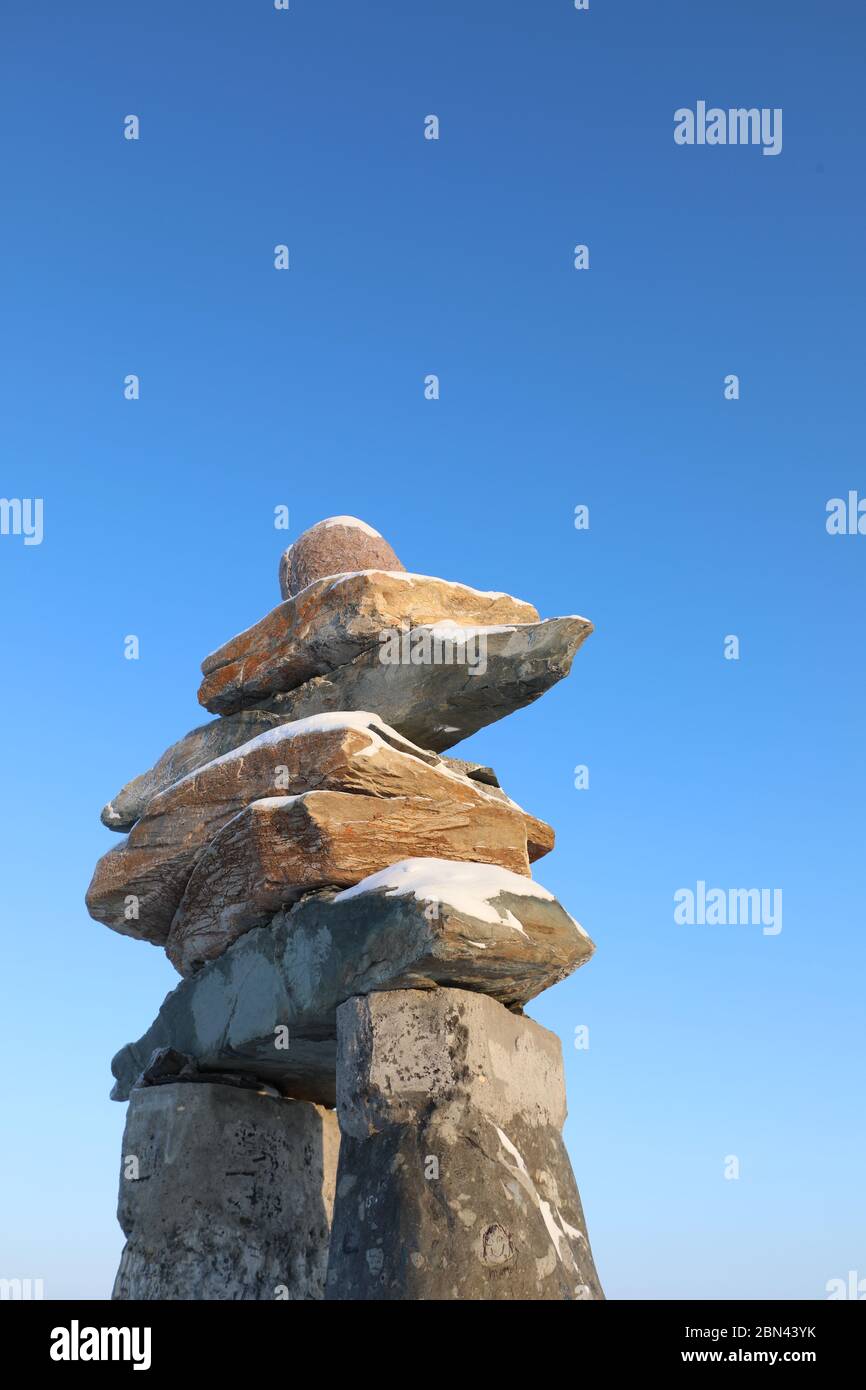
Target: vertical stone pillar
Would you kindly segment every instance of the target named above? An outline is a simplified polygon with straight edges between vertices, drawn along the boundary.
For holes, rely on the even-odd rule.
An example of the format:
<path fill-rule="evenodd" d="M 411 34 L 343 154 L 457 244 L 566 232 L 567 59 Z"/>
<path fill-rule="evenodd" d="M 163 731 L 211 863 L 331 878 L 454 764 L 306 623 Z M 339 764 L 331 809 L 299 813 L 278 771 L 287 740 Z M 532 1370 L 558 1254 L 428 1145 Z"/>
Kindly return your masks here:
<path fill-rule="evenodd" d="M 323 1295 L 339 1136 L 335 1113 L 305 1102 L 279 1099 L 256 1090 L 209 1082 L 178 1082 L 139 1088 L 132 1091 L 123 1140 L 118 1217 L 126 1238 L 112 1298 L 117 1299 L 214 1300 L 321 1299 Z"/>
<path fill-rule="evenodd" d="M 482 994 L 444 988 L 431 991 L 405 990 L 352 998 L 338 1008 L 337 1106 L 342 1135 L 326 1292 L 328 1300 L 570 1300 L 603 1298 L 589 1245 L 580 1199 L 560 1131 L 566 1115 L 561 1045 L 555 1035 Z"/>

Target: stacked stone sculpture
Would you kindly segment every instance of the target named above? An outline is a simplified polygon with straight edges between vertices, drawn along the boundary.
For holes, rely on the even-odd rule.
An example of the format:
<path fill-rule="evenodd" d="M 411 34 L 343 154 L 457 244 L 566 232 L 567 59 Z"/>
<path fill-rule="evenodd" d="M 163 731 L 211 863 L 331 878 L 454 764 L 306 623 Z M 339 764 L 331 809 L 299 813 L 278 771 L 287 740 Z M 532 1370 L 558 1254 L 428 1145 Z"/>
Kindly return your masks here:
<path fill-rule="evenodd" d="M 456 742 L 535 699 L 565 675 L 592 625 L 580 616 L 541 620 L 531 604 L 406 571 L 386 541 L 362 521 L 338 516 L 309 529 L 281 558 L 279 606 L 204 661 L 199 700 L 216 718 L 187 734 L 105 806 L 102 822 L 127 837 L 98 862 L 86 899 L 91 916 L 119 932 L 163 947 L 182 978 L 145 1033 L 115 1056 L 113 1098 L 129 1102 L 121 1166 L 119 1220 L 127 1238 L 113 1294 L 117 1299 L 601 1299 L 574 1175 L 562 1142 L 565 1098 L 560 1041 L 522 1013 L 525 1003 L 584 963 L 595 949 L 583 930 L 530 874 L 530 864 L 553 849 L 553 830 L 507 797 L 492 769 L 443 755 Z"/>

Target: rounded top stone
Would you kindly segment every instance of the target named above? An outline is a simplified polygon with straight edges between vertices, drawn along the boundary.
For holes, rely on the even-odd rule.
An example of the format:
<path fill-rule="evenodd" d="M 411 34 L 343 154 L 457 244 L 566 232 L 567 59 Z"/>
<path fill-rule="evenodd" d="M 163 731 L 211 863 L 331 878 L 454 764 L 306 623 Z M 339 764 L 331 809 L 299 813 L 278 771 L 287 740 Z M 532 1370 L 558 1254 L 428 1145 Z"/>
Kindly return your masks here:
<path fill-rule="evenodd" d="M 373 527 L 352 516 L 336 516 L 321 521 L 303 533 L 281 556 L 279 568 L 280 589 L 283 600 L 291 598 L 315 580 L 331 575 L 374 569 L 390 571 L 404 571 L 404 567 L 387 541 Z"/>

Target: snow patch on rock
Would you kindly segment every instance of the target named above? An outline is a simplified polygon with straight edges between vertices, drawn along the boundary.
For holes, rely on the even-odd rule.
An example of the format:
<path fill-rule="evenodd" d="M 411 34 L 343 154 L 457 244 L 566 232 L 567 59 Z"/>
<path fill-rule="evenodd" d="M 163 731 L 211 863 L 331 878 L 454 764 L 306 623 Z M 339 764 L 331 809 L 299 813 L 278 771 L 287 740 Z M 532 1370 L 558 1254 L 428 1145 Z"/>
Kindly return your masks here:
<path fill-rule="evenodd" d="M 321 528 L 327 529 L 337 526 L 349 527 L 359 529 L 370 537 L 381 539 L 381 534 L 370 525 L 353 516 L 334 516 L 326 519 L 317 525 Z"/>
<path fill-rule="evenodd" d="M 285 722 L 265 731 L 226 753 L 191 771 L 172 785 L 172 790 L 215 766 L 228 765 L 245 757 L 253 750 L 272 745 L 279 745 L 288 740 L 313 733 L 346 728 L 369 734 L 371 738 L 370 752 L 386 743 L 409 756 L 424 754 L 422 750 L 391 728 L 376 714 L 363 711 L 321 712 L 299 720 Z"/>
<path fill-rule="evenodd" d="M 372 892 L 383 892 L 388 896 L 412 895 L 421 903 L 440 903 L 475 919 L 495 925 L 507 924 L 525 936 L 525 929 L 510 910 L 496 905 L 494 900 L 504 892 L 519 897 L 533 897 L 550 902 L 555 901 L 554 895 L 533 880 L 497 866 L 472 862 L 464 863 L 434 858 L 409 858 L 396 863 L 336 895 L 337 902 Z M 584 930 L 575 922 L 575 927 L 586 937 Z"/>

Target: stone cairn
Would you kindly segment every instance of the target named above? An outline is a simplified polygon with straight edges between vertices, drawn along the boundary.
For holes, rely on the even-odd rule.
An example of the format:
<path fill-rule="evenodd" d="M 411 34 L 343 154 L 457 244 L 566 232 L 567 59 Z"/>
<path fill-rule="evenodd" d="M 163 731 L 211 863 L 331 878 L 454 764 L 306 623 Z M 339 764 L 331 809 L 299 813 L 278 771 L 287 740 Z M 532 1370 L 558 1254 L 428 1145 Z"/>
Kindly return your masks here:
<path fill-rule="evenodd" d="M 115 1056 L 113 1099 L 127 1101 L 118 1216 L 127 1239 L 114 1289 L 115 1299 L 601 1299 L 580 1200 L 561 1134 L 566 1111 L 561 1042 L 522 1013 L 525 1003 L 584 963 L 595 949 L 582 929 L 530 875 L 530 864 L 553 848 L 553 830 L 509 799 L 490 768 L 444 756 L 443 750 L 536 698 L 565 675 L 592 625 L 580 616 L 541 620 L 531 604 L 406 571 L 387 542 L 365 523 L 338 516 L 309 529 L 281 558 L 279 607 L 205 660 L 199 701 L 218 717 L 187 734 L 103 809 L 102 822 L 127 837 L 99 861 L 86 898 L 90 915 L 114 930 L 163 947 L 183 980 L 166 998 L 149 1030 Z"/>

